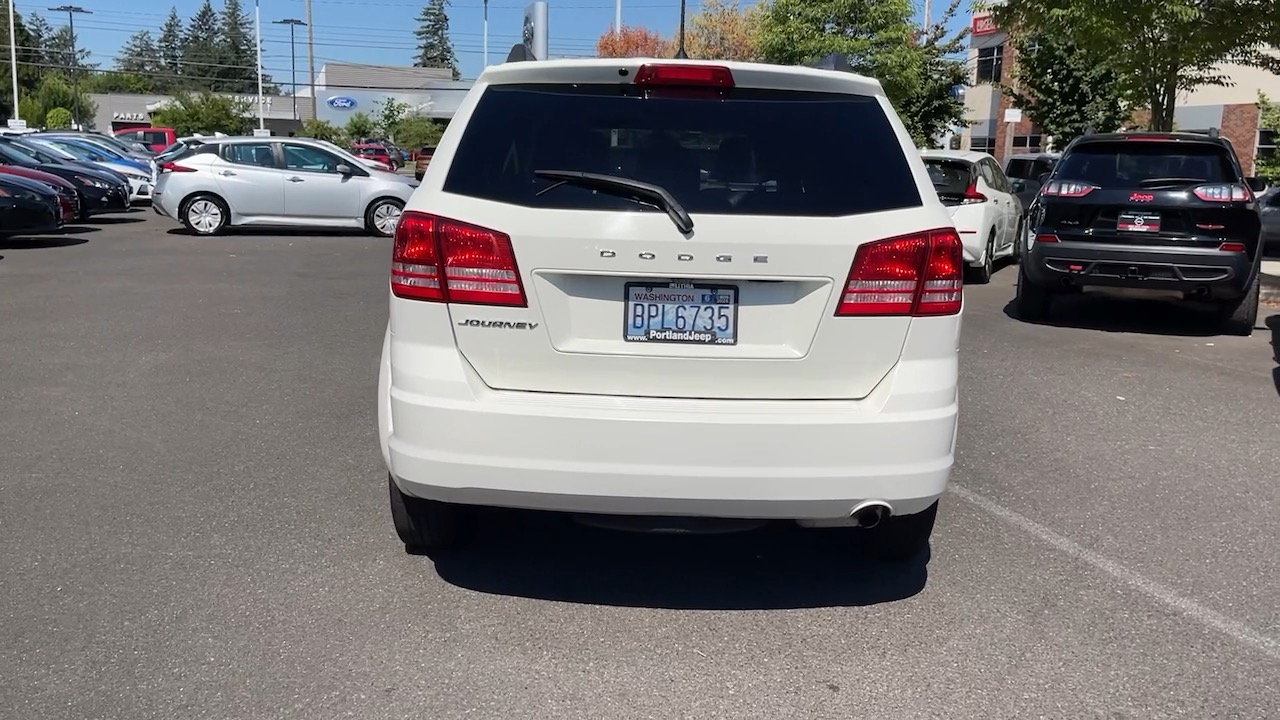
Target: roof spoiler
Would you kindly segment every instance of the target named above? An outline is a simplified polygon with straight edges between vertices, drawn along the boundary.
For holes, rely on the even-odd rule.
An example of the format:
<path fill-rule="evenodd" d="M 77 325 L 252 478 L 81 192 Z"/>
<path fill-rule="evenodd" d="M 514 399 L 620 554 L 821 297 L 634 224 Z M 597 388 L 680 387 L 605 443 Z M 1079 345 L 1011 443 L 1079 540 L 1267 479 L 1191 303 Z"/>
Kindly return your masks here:
<path fill-rule="evenodd" d="M 533 61 L 538 60 L 531 50 L 525 43 L 520 43 L 513 46 L 507 57 L 506 62 L 512 62 Z"/>

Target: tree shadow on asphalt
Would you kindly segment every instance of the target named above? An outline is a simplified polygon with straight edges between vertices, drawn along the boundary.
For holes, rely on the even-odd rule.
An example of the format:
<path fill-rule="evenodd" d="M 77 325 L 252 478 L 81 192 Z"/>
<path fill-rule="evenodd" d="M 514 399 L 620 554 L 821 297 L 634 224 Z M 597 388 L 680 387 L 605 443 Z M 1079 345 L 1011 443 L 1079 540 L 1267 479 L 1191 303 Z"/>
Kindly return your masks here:
<path fill-rule="evenodd" d="M 927 582 L 928 550 L 906 564 L 875 563 L 865 557 L 858 532 L 850 529 L 803 529 L 785 522 L 757 530 L 714 535 L 673 535 L 626 532 L 583 526 L 560 514 L 486 509 L 477 542 L 463 550 L 434 558 L 438 575 L 447 582 L 473 591 L 543 600 L 601 605 L 668 609 L 745 610 L 864 606 L 910 598 L 920 592 Z"/>
<path fill-rule="evenodd" d="M 89 241 L 84 238 L 60 235 L 56 236 L 44 236 L 0 238 L 0 249 L 11 250 L 46 249 L 68 247 L 85 244 Z M 93 232 L 93 228 L 79 232 Z M 72 228 L 63 228 L 64 233 Z"/>
<path fill-rule="evenodd" d="M 1115 332 L 1190 337 L 1209 337 L 1222 335 L 1221 327 L 1215 313 L 1193 304 L 1170 300 L 1144 298 L 1097 292 L 1085 292 L 1055 296 L 1049 318 L 1037 321 L 1027 320 L 1019 317 L 1012 299 L 1004 308 L 1005 315 L 1020 322 L 1057 327 Z M 1258 329 L 1265 329 L 1259 322 Z"/>

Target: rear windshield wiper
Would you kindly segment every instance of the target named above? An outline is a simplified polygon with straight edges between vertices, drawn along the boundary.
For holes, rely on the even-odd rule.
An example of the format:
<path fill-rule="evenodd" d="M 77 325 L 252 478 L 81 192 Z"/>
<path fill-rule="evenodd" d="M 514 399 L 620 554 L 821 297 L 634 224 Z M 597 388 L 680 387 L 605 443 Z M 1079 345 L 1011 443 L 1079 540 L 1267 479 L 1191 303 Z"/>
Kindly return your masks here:
<path fill-rule="evenodd" d="M 1175 186 L 1197 184 L 1207 182 L 1202 178 L 1174 177 L 1167 177 L 1165 178 L 1152 178 L 1144 180 L 1139 183 L 1139 187 L 1146 188 L 1171 187 Z"/>
<path fill-rule="evenodd" d="M 536 193 L 541 195 L 565 184 L 572 184 L 617 196 L 664 210 L 679 230 L 685 234 L 692 232 L 694 225 L 688 213 L 668 191 L 660 186 L 615 176 L 577 171 L 555 170 L 535 170 L 534 175 L 544 179 L 560 181 Z"/>

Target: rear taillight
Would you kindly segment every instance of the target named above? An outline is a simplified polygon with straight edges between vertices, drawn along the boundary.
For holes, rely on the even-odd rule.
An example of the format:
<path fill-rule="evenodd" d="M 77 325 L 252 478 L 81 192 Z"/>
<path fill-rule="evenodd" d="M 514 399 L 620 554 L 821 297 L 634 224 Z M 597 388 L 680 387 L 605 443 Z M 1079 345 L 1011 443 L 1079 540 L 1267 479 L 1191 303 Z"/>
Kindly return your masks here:
<path fill-rule="evenodd" d="M 423 213 L 410 211 L 401 214 L 395 234 L 391 283 L 393 294 L 401 298 L 441 302 L 526 307 L 526 300 L 509 236 L 503 233 Z"/>
<path fill-rule="evenodd" d="M 194 168 L 179 165 L 174 162 L 167 162 L 159 165 L 159 170 L 161 173 L 170 172 L 197 172 Z"/>
<path fill-rule="evenodd" d="M 1198 186 L 1192 192 L 1200 199 L 1207 202 L 1229 203 L 1250 201 L 1254 198 L 1251 191 L 1246 185 L 1222 183 Z"/>
<path fill-rule="evenodd" d="M 1040 234 L 1036 236 L 1035 242 L 1040 243 L 1058 243 L 1060 240 L 1055 234 Z"/>
<path fill-rule="evenodd" d="M 988 197 L 978 191 L 976 180 L 966 190 L 961 202 L 962 205 L 966 205 L 984 203 L 988 201 Z"/>
<path fill-rule="evenodd" d="M 1082 182 L 1059 180 L 1054 180 L 1046 184 L 1042 191 L 1042 195 L 1046 197 L 1054 197 L 1077 198 L 1083 197 L 1092 192 L 1095 188 Z"/>
<path fill-rule="evenodd" d="M 905 315 L 924 316 L 957 314 L 962 307 L 963 273 L 963 248 L 958 233 L 950 227 L 868 243 L 859 247 L 848 277 L 841 302 L 836 312 L 837 316 L 898 316 Z"/>

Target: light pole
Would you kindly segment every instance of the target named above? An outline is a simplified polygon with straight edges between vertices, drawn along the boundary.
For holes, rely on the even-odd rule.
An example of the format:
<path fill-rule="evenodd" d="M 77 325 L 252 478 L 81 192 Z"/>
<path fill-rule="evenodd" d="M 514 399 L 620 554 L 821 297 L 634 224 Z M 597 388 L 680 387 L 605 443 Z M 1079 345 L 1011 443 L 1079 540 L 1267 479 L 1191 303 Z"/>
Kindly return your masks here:
<path fill-rule="evenodd" d="M 9 33 L 10 59 L 12 86 L 12 99 L 11 118 L 15 120 L 19 119 L 18 105 L 19 105 L 16 43 L 15 22 L 15 13 L 14 0 L 9 0 L 9 11 L 8 15 Z"/>
<path fill-rule="evenodd" d="M 52 12 L 67 12 L 69 21 L 70 49 L 71 57 L 67 65 L 72 74 L 73 86 L 73 123 L 77 130 L 81 128 L 80 115 L 80 94 L 78 88 L 78 63 L 76 43 L 76 36 L 74 28 L 74 15 L 79 14 L 92 14 L 92 12 L 78 6 L 68 5 L 48 8 Z M 10 0 L 11 12 L 13 0 Z"/>
<path fill-rule="evenodd" d="M 296 94 L 297 90 L 296 75 L 296 50 L 295 31 L 297 26 L 306 25 L 302 20 L 291 18 L 281 20 L 273 21 L 273 24 L 289 25 L 290 29 L 291 59 L 291 91 L 293 98 L 293 120 L 299 120 Z"/>
<path fill-rule="evenodd" d="M 675 56 L 676 59 L 688 59 L 685 47 L 685 30 L 686 8 L 686 0 L 681 0 L 680 9 L 679 40 L 678 50 Z"/>
<path fill-rule="evenodd" d="M 308 30 L 308 52 L 309 80 L 311 103 L 311 119 L 318 119 L 317 114 L 318 109 L 316 96 L 314 44 L 314 37 L 312 19 L 312 5 L 311 0 L 306 0 L 306 23 Z"/>
<path fill-rule="evenodd" d="M 619 36 L 621 31 L 622 13 L 622 0 L 616 0 L 614 29 L 613 33 L 615 37 Z"/>
<path fill-rule="evenodd" d="M 489 36 L 488 13 L 488 0 L 483 0 L 483 64 L 486 69 L 489 64 Z"/>

